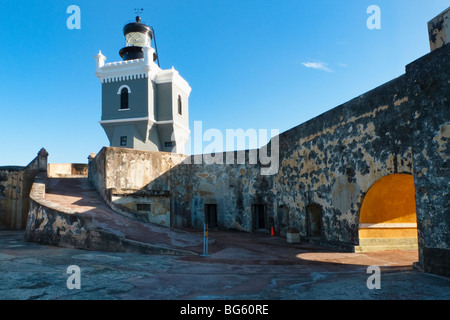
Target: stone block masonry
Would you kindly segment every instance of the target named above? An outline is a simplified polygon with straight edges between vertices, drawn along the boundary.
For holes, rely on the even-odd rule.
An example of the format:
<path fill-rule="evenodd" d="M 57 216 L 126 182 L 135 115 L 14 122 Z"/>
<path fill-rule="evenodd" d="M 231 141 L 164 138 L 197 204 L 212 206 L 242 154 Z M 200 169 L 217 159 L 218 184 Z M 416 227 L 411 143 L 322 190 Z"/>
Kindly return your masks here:
<path fill-rule="evenodd" d="M 25 167 L 17 166 L 8 166 L 0 167 L 0 229 L 18 230 L 26 228 L 26 224 L 29 208 L 29 194 L 34 180 L 37 173 L 41 171 L 46 171 L 48 154 L 45 149 L 41 149 L 36 158 Z"/>

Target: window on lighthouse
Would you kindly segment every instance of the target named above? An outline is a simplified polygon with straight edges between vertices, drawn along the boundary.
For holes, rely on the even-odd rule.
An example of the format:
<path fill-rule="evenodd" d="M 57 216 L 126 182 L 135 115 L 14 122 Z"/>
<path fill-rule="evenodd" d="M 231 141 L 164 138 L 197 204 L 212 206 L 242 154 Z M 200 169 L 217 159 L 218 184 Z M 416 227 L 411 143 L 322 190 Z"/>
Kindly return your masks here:
<path fill-rule="evenodd" d="M 181 115 L 182 115 L 182 99 L 180 95 L 178 97 L 178 114 Z"/>
<path fill-rule="evenodd" d="M 128 109 L 129 107 L 129 99 L 128 95 L 129 93 L 127 88 L 122 88 L 121 93 L 121 100 L 120 109 Z"/>

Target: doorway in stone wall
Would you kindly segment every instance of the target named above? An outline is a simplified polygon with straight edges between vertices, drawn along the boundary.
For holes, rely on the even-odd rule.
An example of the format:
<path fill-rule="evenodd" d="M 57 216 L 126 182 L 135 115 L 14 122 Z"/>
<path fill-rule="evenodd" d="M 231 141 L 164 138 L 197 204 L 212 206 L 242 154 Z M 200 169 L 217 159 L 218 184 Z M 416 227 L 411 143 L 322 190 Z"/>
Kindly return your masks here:
<path fill-rule="evenodd" d="M 218 227 L 217 218 L 217 204 L 205 204 L 205 221 L 208 225 L 208 228 L 216 228 Z"/>
<path fill-rule="evenodd" d="M 262 204 L 253 204 L 252 207 L 253 227 L 254 231 L 258 231 L 266 230 L 267 228 L 267 220 L 266 205 Z"/>
<path fill-rule="evenodd" d="M 355 246 L 355 252 L 362 252 L 392 250 L 418 250 L 418 241 L 416 212 L 415 193 L 414 176 L 407 174 L 394 174 L 383 177 L 374 183 L 365 196 L 360 210 L 359 223 L 359 246 Z"/>
<path fill-rule="evenodd" d="M 307 232 L 307 236 L 310 237 L 321 237 L 322 229 L 322 208 L 320 205 L 316 204 L 311 204 L 306 207 L 306 216 Z"/>

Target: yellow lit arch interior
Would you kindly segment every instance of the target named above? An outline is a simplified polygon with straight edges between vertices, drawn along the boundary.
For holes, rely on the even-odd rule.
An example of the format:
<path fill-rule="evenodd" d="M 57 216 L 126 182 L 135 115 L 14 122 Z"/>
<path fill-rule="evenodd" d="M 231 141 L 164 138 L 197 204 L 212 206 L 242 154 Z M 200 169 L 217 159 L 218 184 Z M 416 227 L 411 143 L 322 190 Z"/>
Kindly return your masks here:
<path fill-rule="evenodd" d="M 374 250 L 398 249 L 409 248 L 410 244 L 415 248 L 417 245 L 417 229 L 414 178 L 412 175 L 404 174 L 394 174 L 382 178 L 375 183 L 369 190 L 365 197 L 360 212 L 359 231 L 360 247 L 370 247 Z"/>

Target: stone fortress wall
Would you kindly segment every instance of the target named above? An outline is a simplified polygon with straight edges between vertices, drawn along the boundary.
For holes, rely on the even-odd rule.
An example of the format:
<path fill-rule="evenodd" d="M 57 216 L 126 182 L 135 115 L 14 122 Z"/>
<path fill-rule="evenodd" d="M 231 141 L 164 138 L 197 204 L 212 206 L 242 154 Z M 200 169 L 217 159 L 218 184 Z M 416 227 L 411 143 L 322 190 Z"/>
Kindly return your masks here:
<path fill-rule="evenodd" d="M 194 156 L 189 157 L 173 154 L 147 152 L 117 148 L 105 148 L 91 161 L 89 169 L 90 179 L 108 202 L 117 201 L 136 212 L 136 203 L 149 203 L 144 214 L 150 219 L 163 215 L 161 224 L 166 226 L 202 228 L 206 219 L 220 228 L 251 232 L 270 232 L 273 227 L 277 234 L 284 235 L 289 227 L 297 228 L 302 236 L 326 245 L 357 250 L 368 250 L 386 245 L 391 248 L 414 245 L 419 248 L 420 258 L 419 265 L 429 271 L 448 267 L 450 222 L 448 208 L 450 172 L 448 166 L 449 150 L 447 146 L 450 135 L 450 47 L 447 45 L 406 66 L 406 74 L 286 132 L 279 135 L 279 172 L 270 176 L 260 175 L 260 164 L 249 164 L 249 150 L 244 164 L 195 164 Z M 382 208 L 378 219 L 370 211 L 378 210 L 377 204 L 370 206 L 369 192 L 378 182 L 394 188 L 387 193 L 394 193 L 393 213 L 390 217 L 388 211 Z M 442 259 L 431 267 L 427 262 L 438 251 Z M 413 199 L 413 205 L 402 203 L 402 199 Z M 367 214 L 363 216 L 362 209 L 366 199 Z M 225 159 L 230 154 L 215 154 Z"/>
<path fill-rule="evenodd" d="M 450 198 L 449 191 L 450 171 L 448 163 L 450 156 L 450 47 L 447 39 L 449 9 L 430 22 L 429 27 L 432 52 L 406 66 L 405 74 L 315 118 L 273 138 L 267 147 L 273 154 L 275 145 L 279 145 L 279 170 L 272 175 L 261 175 L 261 163 L 251 164 L 250 159 L 253 150 L 246 150 L 244 164 L 196 164 L 196 156 L 106 147 L 89 158 L 88 179 L 107 203 L 117 212 L 140 220 L 174 228 L 202 228 L 205 222 L 214 227 L 250 232 L 274 232 L 285 237 L 288 228 L 298 230 L 303 239 L 334 247 L 357 251 L 386 248 L 418 247 L 419 253 L 418 267 L 426 272 L 450 276 Z M 27 191 L 36 172 L 47 170 L 46 152 L 42 152 L 27 168 L 0 167 L 0 224 L 9 228 L 24 228 L 24 204 L 28 199 Z M 238 152 L 214 154 L 215 159 L 237 158 Z M 70 169 L 59 167 L 60 174 L 66 169 L 73 173 L 71 165 Z M 30 213 L 40 212 L 36 206 Z"/>

